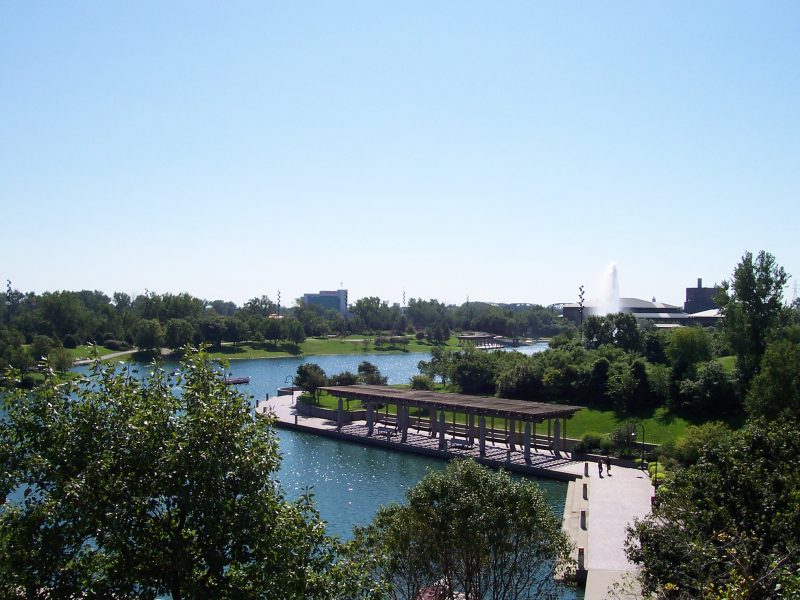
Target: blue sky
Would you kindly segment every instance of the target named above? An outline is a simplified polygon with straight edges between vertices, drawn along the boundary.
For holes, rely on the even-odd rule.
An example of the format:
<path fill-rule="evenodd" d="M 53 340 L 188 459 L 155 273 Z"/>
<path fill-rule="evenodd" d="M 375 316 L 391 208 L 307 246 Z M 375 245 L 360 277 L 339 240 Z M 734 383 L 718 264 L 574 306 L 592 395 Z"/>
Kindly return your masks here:
<path fill-rule="evenodd" d="M 280 290 L 284 304 L 308 291 L 346 286 L 352 299 L 372 294 L 396 302 L 406 297 L 548 303 L 575 300 L 580 283 L 594 297 L 607 264 L 618 263 L 621 294 L 681 304 L 686 286 L 725 280 L 745 251 L 769 250 L 791 274 L 800 275 L 798 240 L 800 174 L 800 3 L 674 2 L 667 3 L 465 2 L 7 2 L 0 2 L 0 276 L 21 290 L 98 289 L 108 292 L 179 292 L 238 301 Z"/>

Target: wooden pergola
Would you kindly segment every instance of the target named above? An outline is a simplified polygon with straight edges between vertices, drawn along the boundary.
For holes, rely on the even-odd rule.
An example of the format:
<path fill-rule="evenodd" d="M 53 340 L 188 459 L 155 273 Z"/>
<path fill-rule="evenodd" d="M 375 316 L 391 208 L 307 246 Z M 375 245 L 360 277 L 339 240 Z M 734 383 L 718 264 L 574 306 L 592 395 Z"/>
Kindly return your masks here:
<path fill-rule="evenodd" d="M 377 406 L 384 405 L 388 408 L 392 404 L 397 406 L 395 432 L 401 436 L 401 442 L 405 442 L 408 430 L 412 425 L 409 408 L 425 409 L 428 414 L 423 427 L 423 420 L 419 410 L 416 420 L 416 429 L 428 429 L 431 436 L 439 436 L 439 450 L 447 450 L 448 441 L 445 436 L 447 428 L 446 412 L 453 412 L 452 432 L 455 439 L 457 428 L 455 417 L 456 413 L 464 413 L 467 418 L 463 440 L 452 439 L 449 444 L 460 446 L 472 446 L 477 435 L 481 457 L 485 456 L 487 432 L 486 419 L 502 418 L 509 423 L 505 429 L 507 442 L 510 450 L 515 450 L 515 445 L 521 441 L 524 448 L 526 462 L 530 462 L 530 455 L 532 438 L 535 448 L 535 436 L 530 435 L 537 423 L 547 422 L 547 436 L 549 448 L 556 452 L 561 451 L 562 428 L 566 435 L 566 419 L 582 408 L 577 406 L 545 403 L 511 399 L 393 388 L 374 385 L 354 385 L 350 386 L 330 386 L 319 388 L 338 398 L 337 419 L 337 430 L 341 430 L 344 420 L 343 399 L 360 400 L 366 409 L 368 435 L 372 437 L 377 419 Z M 524 423 L 524 432 L 520 441 L 517 431 L 518 422 Z M 478 417 L 478 426 L 476 430 L 474 417 Z M 554 422 L 551 442 L 551 422 Z"/>

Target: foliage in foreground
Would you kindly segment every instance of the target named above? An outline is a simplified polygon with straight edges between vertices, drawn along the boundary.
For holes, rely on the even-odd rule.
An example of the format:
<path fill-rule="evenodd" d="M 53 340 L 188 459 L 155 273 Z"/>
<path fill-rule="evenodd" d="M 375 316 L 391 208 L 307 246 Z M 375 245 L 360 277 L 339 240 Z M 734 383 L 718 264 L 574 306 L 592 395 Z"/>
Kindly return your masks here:
<path fill-rule="evenodd" d="M 658 598 L 679 599 L 744 598 L 754 599 L 800 597 L 800 583 L 796 576 L 800 567 L 800 483 L 797 476 L 800 471 L 800 428 L 795 424 L 753 422 L 740 431 L 724 435 L 719 431 L 709 437 L 694 465 L 676 472 L 672 481 L 659 489 L 656 506 L 651 516 L 637 522 L 629 532 L 627 551 L 630 559 L 641 566 L 644 590 Z"/>
<path fill-rule="evenodd" d="M 91 379 L 58 387 L 52 378 L 31 393 L 17 392 L 6 398 L 7 414 L 0 423 L 0 494 L 9 499 L 0 508 L 0 595 L 5 598 L 70 597 L 154 597 L 168 593 L 174 598 L 378 598 L 362 575 L 367 569 L 341 557 L 339 545 L 325 535 L 324 525 L 307 496 L 289 503 L 272 477 L 279 464 L 277 439 L 269 419 L 252 417 L 246 400 L 223 382 L 203 353 L 190 352 L 175 378 L 156 368 L 147 382 L 130 380 L 110 367 L 95 365 Z"/>
<path fill-rule="evenodd" d="M 539 487 L 532 482 L 513 479 L 505 472 L 491 470 L 472 461 L 452 461 L 444 471 L 431 472 L 418 484 L 408 491 L 406 504 L 382 507 L 369 527 L 357 530 L 354 543 L 364 555 L 378 558 L 376 579 L 386 578 L 392 582 L 393 598 L 407 600 L 419 598 L 422 590 L 436 590 L 436 598 L 453 598 L 457 592 L 463 592 L 467 598 L 503 599 L 556 598 L 559 590 L 553 574 L 569 564 L 570 544 Z"/>

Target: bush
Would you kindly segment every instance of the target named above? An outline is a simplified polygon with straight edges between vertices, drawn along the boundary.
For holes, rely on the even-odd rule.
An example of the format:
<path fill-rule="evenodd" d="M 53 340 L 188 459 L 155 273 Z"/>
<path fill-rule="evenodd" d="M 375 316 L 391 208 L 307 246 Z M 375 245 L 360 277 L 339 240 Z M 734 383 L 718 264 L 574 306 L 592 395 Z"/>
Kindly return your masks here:
<path fill-rule="evenodd" d="M 574 451 L 582 453 L 590 453 L 601 450 L 602 443 L 605 438 L 601 434 L 592 432 L 586 432 L 582 437 L 580 441 L 575 445 Z"/>
<path fill-rule="evenodd" d="M 423 331 L 419 331 L 415 334 L 415 338 L 419 341 L 421 341 L 425 339 L 425 334 Z"/>
<path fill-rule="evenodd" d="M 72 334 L 66 334 L 62 341 L 64 347 L 69 349 L 73 349 L 77 348 L 80 344 L 80 340 L 76 335 Z"/>
<path fill-rule="evenodd" d="M 429 391 L 434 389 L 434 381 L 429 377 L 425 375 L 416 375 L 411 378 L 410 383 L 411 389 L 418 390 L 427 390 Z"/>
<path fill-rule="evenodd" d="M 130 345 L 128 345 L 125 341 L 113 339 L 105 339 L 102 345 L 107 349 L 117 351 L 123 351 L 131 349 Z"/>

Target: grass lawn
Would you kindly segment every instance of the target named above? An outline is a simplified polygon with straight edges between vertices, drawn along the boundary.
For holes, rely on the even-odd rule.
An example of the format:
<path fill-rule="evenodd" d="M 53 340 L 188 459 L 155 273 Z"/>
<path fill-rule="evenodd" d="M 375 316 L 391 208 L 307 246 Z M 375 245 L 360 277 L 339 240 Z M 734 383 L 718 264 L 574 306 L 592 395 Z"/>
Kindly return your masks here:
<path fill-rule="evenodd" d="M 229 343 L 223 344 L 221 351 L 211 351 L 209 355 L 213 358 L 240 359 L 249 358 L 275 358 L 297 356 L 370 354 L 418 352 L 429 352 L 433 346 L 425 341 L 419 341 L 412 337 L 408 344 L 392 346 L 386 345 L 376 347 L 374 343 L 374 336 L 355 335 L 344 338 L 309 338 L 298 345 L 289 342 L 271 343 L 242 343 L 235 346 Z M 457 337 L 453 336 L 447 342 L 448 347 L 458 347 Z"/>
<path fill-rule="evenodd" d="M 723 367 L 727 373 L 732 373 L 736 365 L 736 356 L 723 356 L 725 357 L 720 357 L 716 359 Z"/>

